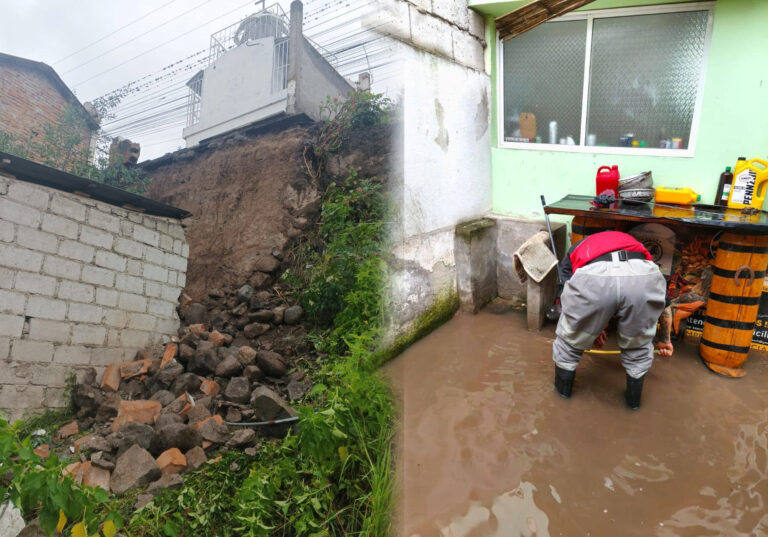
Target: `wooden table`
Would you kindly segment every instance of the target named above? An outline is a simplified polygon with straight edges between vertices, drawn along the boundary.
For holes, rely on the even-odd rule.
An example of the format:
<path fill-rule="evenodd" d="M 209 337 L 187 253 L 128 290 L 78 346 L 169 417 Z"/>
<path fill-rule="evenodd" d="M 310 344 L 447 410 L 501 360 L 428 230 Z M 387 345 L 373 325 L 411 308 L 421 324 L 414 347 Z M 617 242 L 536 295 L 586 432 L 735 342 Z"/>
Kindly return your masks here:
<path fill-rule="evenodd" d="M 718 245 L 712 265 L 713 273 L 699 351 L 705 365 L 714 372 L 727 377 L 741 377 L 745 373 L 741 368 L 752 343 L 754 329 L 760 309 L 768 311 L 768 298 L 763 298 L 764 280 L 768 263 L 768 213 L 763 211 L 750 215 L 742 214 L 740 210 L 710 205 L 681 206 L 666 204 L 618 202 L 609 208 L 595 208 L 590 205 L 593 196 L 570 195 L 544 208 L 547 214 L 574 215 L 573 238 L 577 239 L 602 229 L 627 229 L 629 223 L 656 223 L 673 227 L 684 226 L 691 229 L 695 241 L 697 230 L 708 237 L 719 230 Z"/>

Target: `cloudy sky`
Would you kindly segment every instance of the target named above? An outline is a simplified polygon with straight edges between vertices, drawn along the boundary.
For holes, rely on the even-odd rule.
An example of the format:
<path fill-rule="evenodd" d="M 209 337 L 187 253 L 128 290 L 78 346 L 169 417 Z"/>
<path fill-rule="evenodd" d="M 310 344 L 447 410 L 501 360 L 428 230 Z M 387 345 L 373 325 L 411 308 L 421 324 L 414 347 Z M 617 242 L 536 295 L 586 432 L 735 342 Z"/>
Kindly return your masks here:
<path fill-rule="evenodd" d="M 0 52 L 44 62 L 52 66 L 83 103 L 134 82 L 140 90 L 125 99 L 115 111 L 117 117 L 102 124 L 106 130 L 119 135 L 126 135 L 142 144 L 142 160 L 156 157 L 183 145 L 181 130 L 184 125 L 185 81 L 206 64 L 210 35 L 261 9 L 261 2 L 238 0 L 134 0 L 129 3 L 106 2 L 102 0 L 3 0 L 3 29 L 0 33 Z M 380 42 L 360 29 L 358 18 L 369 5 L 368 0 L 304 0 L 304 33 L 341 56 L 342 73 L 351 76 L 371 63 L 380 63 L 384 51 Z M 289 0 L 267 0 L 267 7 L 276 2 L 289 13 Z"/>

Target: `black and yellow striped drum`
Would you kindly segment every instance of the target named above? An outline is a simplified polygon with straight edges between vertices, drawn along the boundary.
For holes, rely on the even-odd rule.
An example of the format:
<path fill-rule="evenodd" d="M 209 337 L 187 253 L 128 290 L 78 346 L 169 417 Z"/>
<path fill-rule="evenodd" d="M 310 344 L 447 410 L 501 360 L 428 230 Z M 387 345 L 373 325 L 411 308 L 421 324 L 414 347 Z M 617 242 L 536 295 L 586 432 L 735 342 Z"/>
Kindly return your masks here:
<path fill-rule="evenodd" d="M 618 220 L 596 217 L 575 216 L 572 221 L 571 226 L 571 246 L 582 240 L 585 236 L 604 231 L 625 231 L 628 227 L 629 223 Z"/>
<path fill-rule="evenodd" d="M 727 377 L 743 377 L 745 373 L 741 367 L 746 360 L 750 347 L 763 289 L 763 282 L 768 264 L 768 236 L 753 236 L 725 233 L 720 240 L 713 268 L 713 275 L 707 307 L 704 327 L 699 349 L 700 355 L 707 367 L 714 372 Z"/>

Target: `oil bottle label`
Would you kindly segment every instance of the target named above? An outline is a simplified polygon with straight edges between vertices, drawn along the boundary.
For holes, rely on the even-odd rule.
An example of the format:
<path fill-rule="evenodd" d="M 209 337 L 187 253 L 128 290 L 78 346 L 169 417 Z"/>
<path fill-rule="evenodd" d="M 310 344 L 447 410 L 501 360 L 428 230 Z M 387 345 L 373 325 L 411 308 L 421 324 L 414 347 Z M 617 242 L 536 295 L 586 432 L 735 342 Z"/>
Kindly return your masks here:
<path fill-rule="evenodd" d="M 732 185 L 729 183 L 725 183 L 723 186 L 723 191 L 721 197 L 721 201 L 726 202 L 728 200 L 731 188 Z"/>
<path fill-rule="evenodd" d="M 744 170 L 735 177 L 733 183 L 733 192 L 731 196 L 731 202 L 744 205 L 751 205 L 756 179 L 756 172 L 752 170 Z"/>

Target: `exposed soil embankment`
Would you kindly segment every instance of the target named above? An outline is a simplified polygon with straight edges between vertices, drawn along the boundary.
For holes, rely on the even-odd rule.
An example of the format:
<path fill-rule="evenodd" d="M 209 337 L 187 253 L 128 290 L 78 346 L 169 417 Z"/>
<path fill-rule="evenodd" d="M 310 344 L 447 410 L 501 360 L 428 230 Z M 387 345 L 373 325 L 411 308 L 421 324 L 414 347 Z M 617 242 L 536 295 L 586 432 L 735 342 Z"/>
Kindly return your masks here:
<path fill-rule="evenodd" d="M 147 196 L 192 212 L 185 222 L 190 251 L 186 291 L 193 300 L 203 300 L 209 289 L 248 284 L 262 289 L 280 272 L 284 249 L 290 240 L 316 225 L 319 214 L 319 188 L 305 171 L 304 149 L 316 139 L 317 126 L 290 128 L 281 132 L 263 134 L 252 139 L 239 135 L 209 144 L 202 150 L 182 150 L 151 163 L 146 170 L 153 180 Z M 325 184 L 336 175 L 346 175 L 351 167 L 358 169 L 361 175 L 387 178 L 391 142 L 389 126 L 379 125 L 353 131 L 340 153 L 329 157 L 322 180 Z"/>

